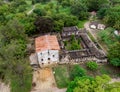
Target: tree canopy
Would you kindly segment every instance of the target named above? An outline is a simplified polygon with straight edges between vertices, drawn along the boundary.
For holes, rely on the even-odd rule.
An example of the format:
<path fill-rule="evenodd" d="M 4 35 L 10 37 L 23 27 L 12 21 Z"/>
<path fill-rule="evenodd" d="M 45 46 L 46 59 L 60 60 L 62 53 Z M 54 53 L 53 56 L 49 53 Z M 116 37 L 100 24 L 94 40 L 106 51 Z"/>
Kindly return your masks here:
<path fill-rule="evenodd" d="M 120 7 L 116 6 L 114 7 L 113 7 L 107 10 L 106 13 L 105 18 L 104 16 L 104 21 L 107 25 L 112 27 L 118 30 L 120 29 L 120 20 L 118 20 L 120 17 Z"/>
<path fill-rule="evenodd" d="M 100 76 L 96 76 L 95 78 L 93 78 L 86 76 L 81 77 L 77 78 L 69 84 L 69 85 L 66 92 L 119 92 L 120 90 L 120 83 L 109 83 L 111 79 L 108 75 L 104 75 Z"/>
<path fill-rule="evenodd" d="M 120 66 L 120 43 L 118 42 L 116 42 L 116 43 L 112 45 L 109 49 L 108 53 L 108 57 L 112 65 L 113 64 L 115 66 Z"/>

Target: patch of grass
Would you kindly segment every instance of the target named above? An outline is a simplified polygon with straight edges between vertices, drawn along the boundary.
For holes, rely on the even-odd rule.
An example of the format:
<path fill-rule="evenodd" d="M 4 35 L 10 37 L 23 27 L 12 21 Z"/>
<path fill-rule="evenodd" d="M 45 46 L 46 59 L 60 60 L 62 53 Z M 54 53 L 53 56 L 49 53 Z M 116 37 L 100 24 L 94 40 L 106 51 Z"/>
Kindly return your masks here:
<path fill-rule="evenodd" d="M 54 66 L 53 71 L 55 71 L 55 74 L 54 74 L 56 81 L 57 85 L 59 88 L 63 88 L 67 87 L 70 80 L 68 71 L 66 65 L 59 65 L 55 67 Z"/>
<path fill-rule="evenodd" d="M 109 70 L 107 70 L 103 65 L 100 69 L 100 73 L 102 74 L 106 74 L 109 75 L 110 74 Z"/>
<path fill-rule="evenodd" d="M 93 42 L 97 41 L 95 39 L 89 31 L 88 34 L 88 35 Z"/>
<path fill-rule="evenodd" d="M 77 26 L 79 27 L 77 28 L 84 28 L 85 21 L 86 22 L 89 20 L 81 20 L 79 21 Z"/>

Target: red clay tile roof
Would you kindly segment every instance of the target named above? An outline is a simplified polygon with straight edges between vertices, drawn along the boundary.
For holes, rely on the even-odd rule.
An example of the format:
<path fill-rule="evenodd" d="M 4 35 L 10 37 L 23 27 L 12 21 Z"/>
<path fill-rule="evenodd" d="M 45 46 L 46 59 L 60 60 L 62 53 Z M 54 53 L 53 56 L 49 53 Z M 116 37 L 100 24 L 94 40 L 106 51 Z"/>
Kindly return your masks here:
<path fill-rule="evenodd" d="M 35 48 L 36 52 L 47 50 L 60 50 L 59 43 L 58 45 L 57 37 L 53 35 L 52 36 L 48 35 L 44 35 L 46 36 L 42 36 L 35 38 Z"/>

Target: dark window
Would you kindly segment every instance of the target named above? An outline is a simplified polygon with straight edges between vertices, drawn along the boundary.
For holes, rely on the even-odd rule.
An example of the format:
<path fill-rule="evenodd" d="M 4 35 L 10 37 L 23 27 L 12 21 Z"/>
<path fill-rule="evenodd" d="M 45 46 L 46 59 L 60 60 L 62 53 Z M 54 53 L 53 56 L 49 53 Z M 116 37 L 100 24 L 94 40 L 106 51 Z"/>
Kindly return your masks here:
<path fill-rule="evenodd" d="M 40 60 L 43 61 L 43 59 Z"/>
<path fill-rule="evenodd" d="M 50 58 L 47 59 L 50 60 Z"/>
<path fill-rule="evenodd" d="M 55 55 L 52 56 L 55 57 Z"/>
<path fill-rule="evenodd" d="M 50 54 L 48 49 L 48 56 Z"/>

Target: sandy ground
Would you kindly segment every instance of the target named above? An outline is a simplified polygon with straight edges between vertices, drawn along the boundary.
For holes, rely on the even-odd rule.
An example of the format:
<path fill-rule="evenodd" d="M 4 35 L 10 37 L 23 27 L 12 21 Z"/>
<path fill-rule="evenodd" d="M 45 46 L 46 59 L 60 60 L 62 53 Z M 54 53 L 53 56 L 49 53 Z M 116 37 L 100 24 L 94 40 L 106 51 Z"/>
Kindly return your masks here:
<path fill-rule="evenodd" d="M 112 78 L 110 83 L 119 82 L 120 82 L 120 78 Z"/>
<path fill-rule="evenodd" d="M 10 87 L 9 86 L 4 84 L 5 83 L 0 82 L 0 92 L 10 92 Z"/>
<path fill-rule="evenodd" d="M 53 73 L 52 74 L 52 69 L 48 68 L 43 68 L 45 69 L 39 69 L 39 70 L 34 72 L 33 77 L 33 82 L 36 83 L 36 84 L 35 88 L 34 86 L 31 92 L 64 92 L 67 90 L 65 89 L 58 89 L 56 86 L 56 85 Z"/>

